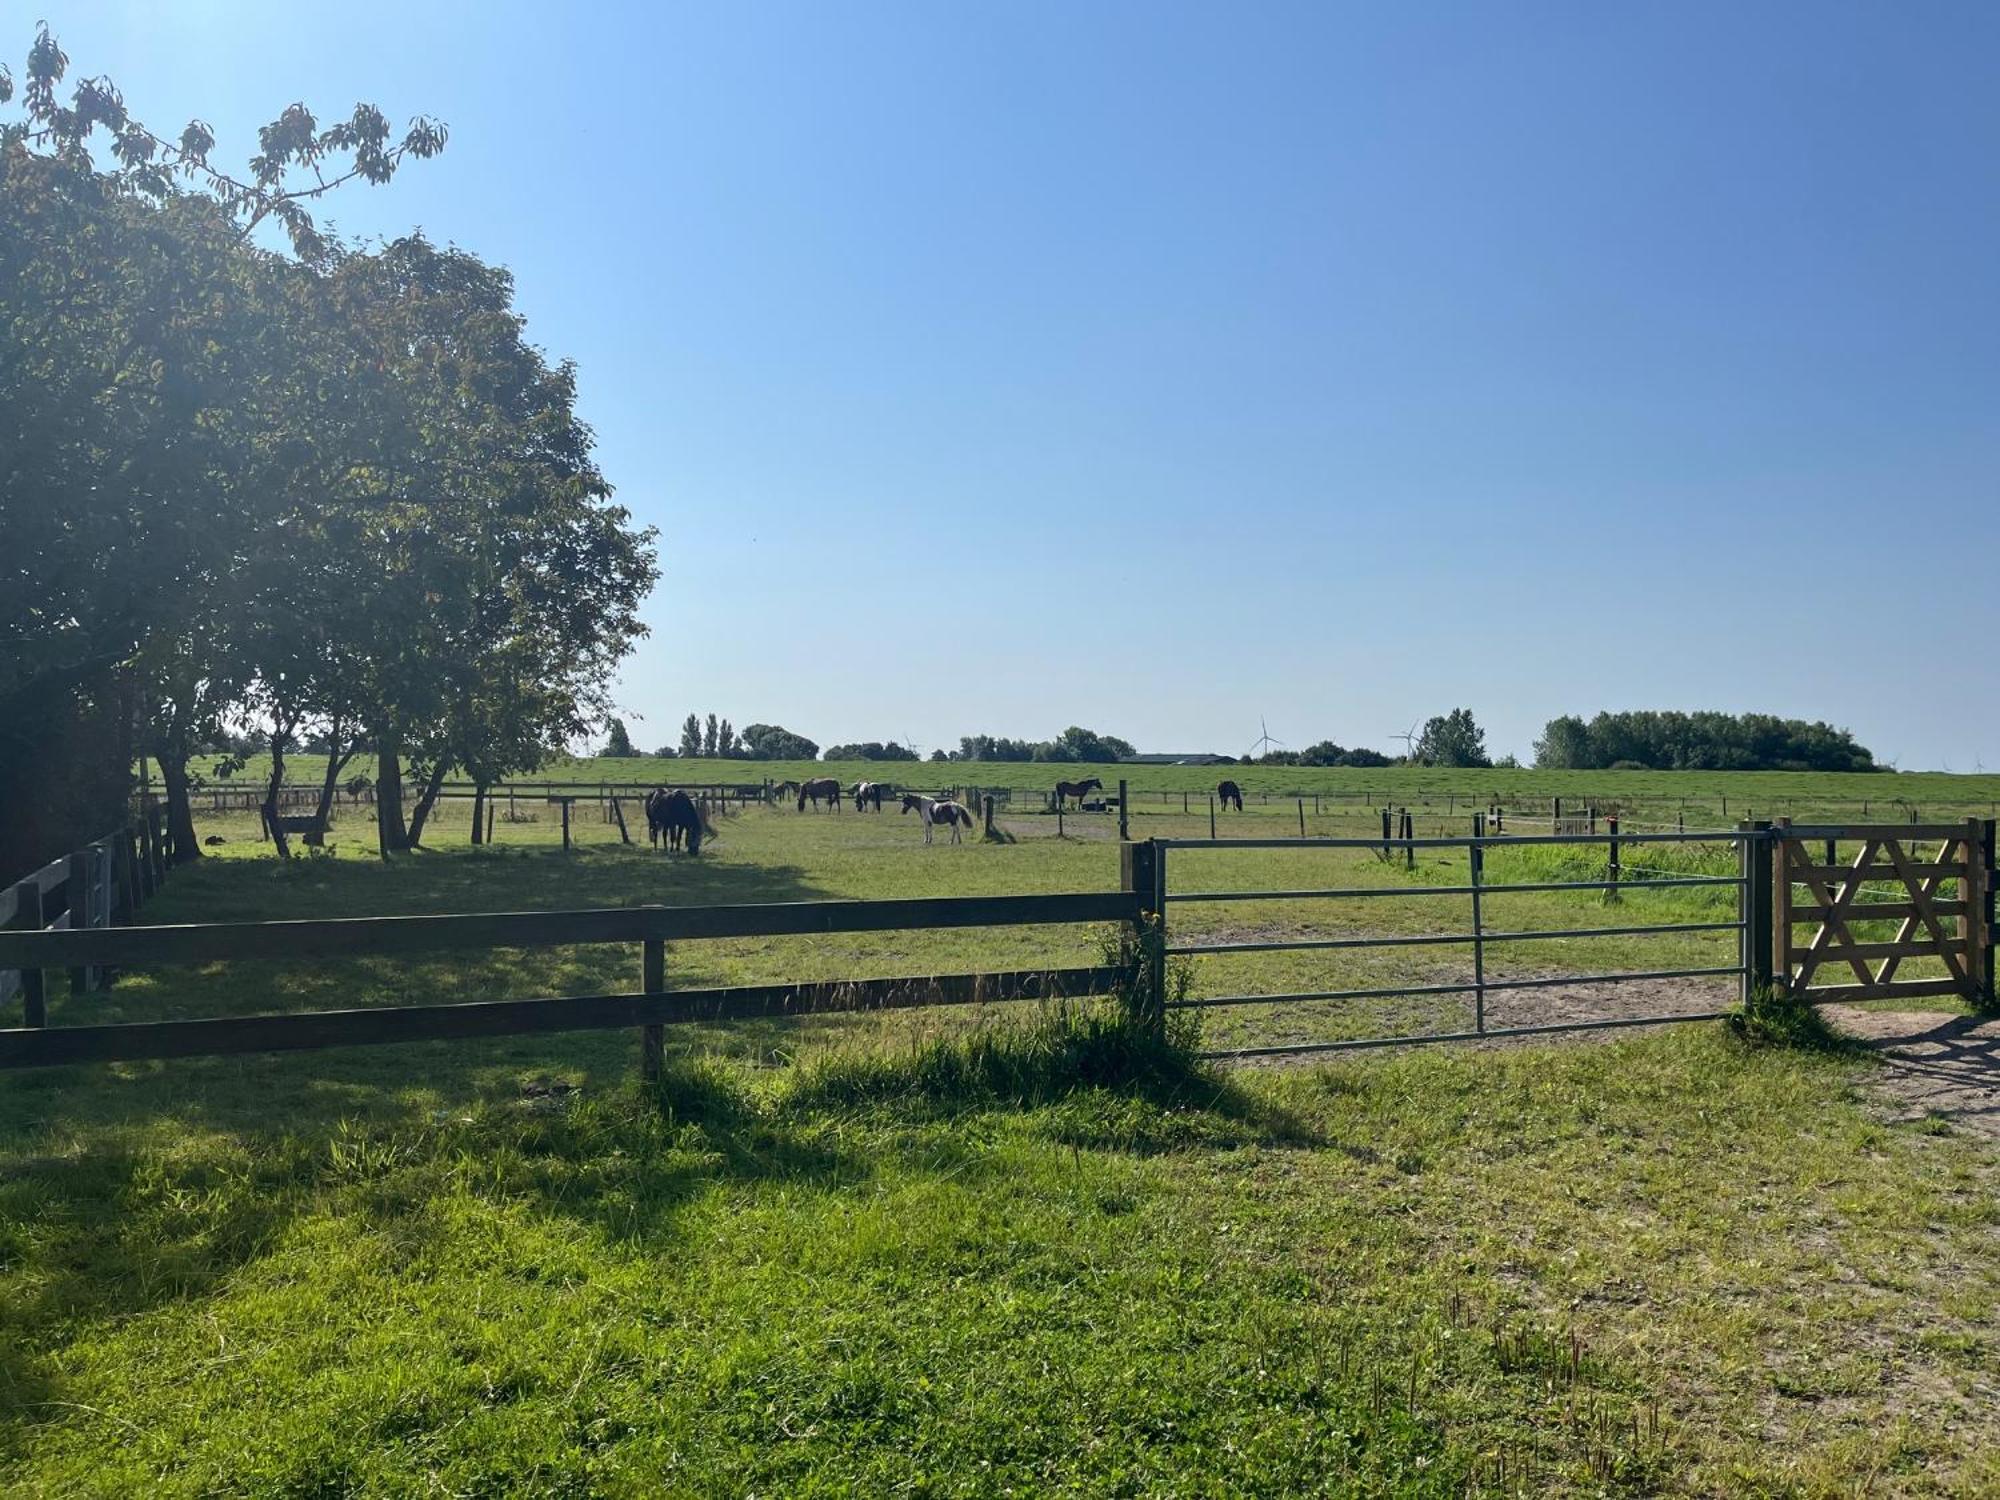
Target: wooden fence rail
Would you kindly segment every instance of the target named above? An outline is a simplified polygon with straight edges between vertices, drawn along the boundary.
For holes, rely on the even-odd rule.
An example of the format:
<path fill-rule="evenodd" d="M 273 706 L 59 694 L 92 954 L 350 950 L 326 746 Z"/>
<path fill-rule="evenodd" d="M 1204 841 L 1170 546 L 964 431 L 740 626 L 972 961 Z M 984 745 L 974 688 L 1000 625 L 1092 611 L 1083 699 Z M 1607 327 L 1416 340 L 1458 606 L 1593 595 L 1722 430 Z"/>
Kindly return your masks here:
<path fill-rule="evenodd" d="M 642 1060 L 650 1074 L 659 1067 L 661 1027 L 690 1022 L 1087 996 L 1108 993 L 1135 982 L 1150 886 L 1127 879 L 1122 890 L 1067 894 L 597 909 L 0 933 L 0 968 L 18 968 L 38 982 L 42 969 L 88 963 L 109 966 L 357 956 L 638 941 L 644 948 L 644 991 L 637 993 L 344 1010 L 106 1025 L 30 1025 L 0 1031 L 0 1068 L 280 1050 L 575 1030 L 642 1028 Z M 671 991 L 664 985 L 666 941 L 1014 925 L 1120 923 L 1127 931 L 1115 964 Z"/>

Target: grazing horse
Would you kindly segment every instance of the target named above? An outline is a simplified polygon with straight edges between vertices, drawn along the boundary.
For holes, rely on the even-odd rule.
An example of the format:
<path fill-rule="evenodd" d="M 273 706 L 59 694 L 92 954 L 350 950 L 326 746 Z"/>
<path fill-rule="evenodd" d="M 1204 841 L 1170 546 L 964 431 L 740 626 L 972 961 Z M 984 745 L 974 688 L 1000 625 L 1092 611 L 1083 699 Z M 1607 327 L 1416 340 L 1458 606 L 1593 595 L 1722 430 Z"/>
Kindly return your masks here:
<path fill-rule="evenodd" d="M 879 813 L 882 809 L 884 798 L 890 793 L 886 784 L 867 781 L 861 781 L 856 783 L 853 789 L 853 796 L 857 812 L 869 807 Z"/>
<path fill-rule="evenodd" d="M 1101 790 L 1103 783 L 1099 778 L 1093 777 L 1078 782 L 1058 781 L 1055 788 L 1055 797 L 1058 808 L 1062 807 L 1067 799 L 1075 798 L 1080 808 L 1086 795 L 1091 792 Z"/>
<path fill-rule="evenodd" d="M 939 822 L 945 823 L 951 829 L 951 841 L 955 844 L 962 842 L 961 829 L 973 827 L 974 819 L 970 811 L 955 801 L 944 799 L 933 799 L 914 794 L 905 794 L 902 798 L 902 812 L 906 814 L 913 811 L 920 813 L 924 832 L 924 841 L 927 845 L 933 842 L 933 825 Z"/>
<path fill-rule="evenodd" d="M 648 823 L 649 839 L 658 848 L 664 833 L 669 849 L 679 849 L 684 836 L 689 855 L 697 855 L 704 836 L 713 833 L 693 801 L 684 790 L 657 788 L 647 794 L 644 804 Z"/>
<path fill-rule="evenodd" d="M 829 777 L 806 780 L 799 787 L 797 799 L 797 810 L 803 812 L 809 799 L 818 807 L 823 799 L 829 804 L 832 810 L 839 811 L 842 801 L 842 789 L 837 779 Z"/>
<path fill-rule="evenodd" d="M 1238 784 L 1231 780 L 1223 780 L 1217 786 L 1217 797 L 1224 808 L 1232 807 L 1239 812 L 1243 811 L 1242 793 Z"/>

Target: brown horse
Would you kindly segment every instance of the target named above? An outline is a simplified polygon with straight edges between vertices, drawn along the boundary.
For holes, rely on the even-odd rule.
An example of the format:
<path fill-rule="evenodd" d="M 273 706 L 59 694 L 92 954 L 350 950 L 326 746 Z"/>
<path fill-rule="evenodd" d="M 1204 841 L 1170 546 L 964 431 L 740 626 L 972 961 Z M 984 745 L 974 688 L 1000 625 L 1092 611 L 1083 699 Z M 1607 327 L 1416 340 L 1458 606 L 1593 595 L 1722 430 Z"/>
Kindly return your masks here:
<path fill-rule="evenodd" d="M 1238 784 L 1231 780 L 1223 780 L 1217 786 L 1217 797 L 1224 808 L 1232 807 L 1239 812 L 1243 811 L 1242 793 Z"/>
<path fill-rule="evenodd" d="M 713 829 L 707 824 L 700 811 L 684 790 L 657 788 L 647 794 L 644 804 L 648 823 L 649 838 L 654 847 L 660 847 L 663 833 L 669 849 L 679 849 L 685 837 L 687 853 L 697 856 L 704 836 L 713 836 Z"/>
<path fill-rule="evenodd" d="M 927 845 L 933 842 L 933 828 L 936 823 L 944 822 L 951 829 L 951 841 L 955 844 L 962 842 L 961 829 L 974 827 L 974 818 L 970 811 L 955 801 L 944 799 L 933 799 L 914 794 L 905 794 L 902 798 L 902 811 L 906 814 L 913 811 L 920 812 L 924 833 L 924 841 Z"/>
<path fill-rule="evenodd" d="M 1101 790 L 1103 783 L 1099 778 L 1093 777 L 1077 782 L 1058 781 L 1055 788 L 1055 797 L 1058 808 L 1062 807 L 1068 799 L 1074 798 L 1080 807 L 1087 794 L 1093 791 Z"/>
<path fill-rule="evenodd" d="M 840 810 L 842 802 L 842 787 L 836 778 L 824 777 L 805 781 L 800 785 L 797 798 L 797 811 L 804 812 L 808 800 L 812 801 L 816 809 L 823 800 L 835 811 Z"/>

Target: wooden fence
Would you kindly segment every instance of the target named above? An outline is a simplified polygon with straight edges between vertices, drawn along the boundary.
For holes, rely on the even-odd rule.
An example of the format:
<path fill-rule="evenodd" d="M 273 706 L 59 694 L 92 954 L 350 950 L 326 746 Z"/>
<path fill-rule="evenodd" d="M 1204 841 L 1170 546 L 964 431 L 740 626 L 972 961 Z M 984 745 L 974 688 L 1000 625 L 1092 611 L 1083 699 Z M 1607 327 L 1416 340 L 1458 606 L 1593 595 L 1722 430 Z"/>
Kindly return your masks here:
<path fill-rule="evenodd" d="M 0 968 L 19 968 L 39 995 L 42 970 L 68 966 L 188 965 L 260 959 L 299 960 L 602 943 L 637 943 L 643 951 L 641 992 L 135 1023 L 47 1025 L 45 1013 L 0 1033 L 0 1068 L 251 1052 L 592 1029 L 641 1028 L 644 1069 L 657 1073 L 667 1025 L 702 1021 L 1102 995 L 1135 985 L 1146 919 L 1139 906 L 1151 878 L 1129 870 L 1123 889 L 1097 893 L 616 909 L 0 932 Z M 706 939 L 1014 925 L 1121 923 L 1125 931 L 1117 962 L 1087 966 L 686 990 L 666 988 L 666 943 Z"/>
<path fill-rule="evenodd" d="M 1950 994 L 1974 1004 L 1989 1004 L 1994 992 L 1995 822 L 1971 818 L 1962 824 L 1793 826 L 1782 821 L 1774 828 L 1771 932 L 1773 980 L 1812 1003 L 1906 999 Z M 1855 923 L 1897 923 L 1893 936 L 1881 938 L 1855 932 Z M 1930 959 L 1942 973 L 1905 977 L 1903 965 Z"/>
<path fill-rule="evenodd" d="M 134 815 L 126 826 L 51 862 L 0 891 L 0 932 L 42 933 L 101 930 L 132 921 L 140 907 L 163 883 L 170 865 L 165 808 L 151 804 Z M 42 973 L 0 967 L 0 1005 L 20 996 L 31 1026 L 46 1014 Z M 86 992 L 109 983 L 104 964 L 91 959 L 69 965 L 69 981 L 73 992 Z"/>

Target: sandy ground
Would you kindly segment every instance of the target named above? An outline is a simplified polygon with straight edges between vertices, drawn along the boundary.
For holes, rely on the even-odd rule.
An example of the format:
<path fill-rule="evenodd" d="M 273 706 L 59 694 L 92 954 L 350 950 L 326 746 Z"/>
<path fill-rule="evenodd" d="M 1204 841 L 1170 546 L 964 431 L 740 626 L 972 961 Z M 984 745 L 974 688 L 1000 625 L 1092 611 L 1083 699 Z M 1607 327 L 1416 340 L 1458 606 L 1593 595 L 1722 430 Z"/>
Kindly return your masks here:
<path fill-rule="evenodd" d="M 1827 1005 L 1822 1012 L 1837 1028 L 1864 1041 L 1878 1052 L 1884 1065 L 1861 1085 L 1863 1092 L 1893 1121 L 1941 1118 L 1971 1132 L 2000 1142 L 2000 1018 L 1936 1013 L 1870 1010 L 1844 1005 Z"/>

